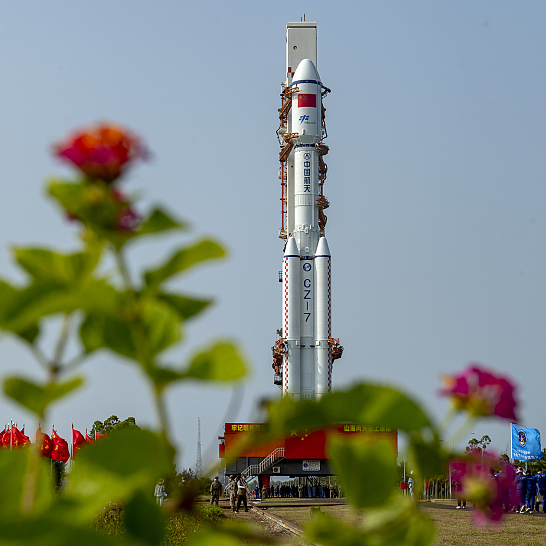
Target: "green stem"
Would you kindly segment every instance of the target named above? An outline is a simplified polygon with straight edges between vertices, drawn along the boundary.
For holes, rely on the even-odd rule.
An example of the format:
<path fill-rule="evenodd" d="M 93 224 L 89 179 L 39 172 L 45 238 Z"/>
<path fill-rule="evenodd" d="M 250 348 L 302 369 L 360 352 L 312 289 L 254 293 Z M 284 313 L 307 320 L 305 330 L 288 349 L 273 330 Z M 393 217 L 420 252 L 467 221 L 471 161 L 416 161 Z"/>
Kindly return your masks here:
<path fill-rule="evenodd" d="M 70 332 L 71 320 L 71 316 L 66 313 L 63 317 L 63 321 L 60 334 L 54 354 L 52 362 L 50 364 L 50 381 L 54 381 L 55 377 L 61 368 L 61 362 L 68 340 Z"/>
<path fill-rule="evenodd" d="M 448 441 L 455 447 L 464 439 L 468 436 L 477 419 L 469 414 L 467 418 L 463 423 L 461 427 L 456 431 Z"/>
<path fill-rule="evenodd" d="M 155 402 L 160 425 L 161 433 L 169 442 L 168 434 L 169 428 L 168 418 L 165 401 L 163 394 L 163 392 L 156 389 L 154 394 Z"/>
<path fill-rule="evenodd" d="M 119 271 L 123 281 L 126 290 L 134 292 L 134 286 L 133 286 L 128 267 L 124 256 L 121 249 L 115 249 L 114 252 Z"/>

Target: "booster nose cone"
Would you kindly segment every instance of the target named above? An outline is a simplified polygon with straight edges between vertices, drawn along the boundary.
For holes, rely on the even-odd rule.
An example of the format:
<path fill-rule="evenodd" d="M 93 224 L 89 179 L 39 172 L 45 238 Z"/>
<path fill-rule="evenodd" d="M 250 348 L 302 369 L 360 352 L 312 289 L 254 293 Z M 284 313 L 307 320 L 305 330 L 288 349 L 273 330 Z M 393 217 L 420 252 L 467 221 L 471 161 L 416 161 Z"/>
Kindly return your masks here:
<path fill-rule="evenodd" d="M 320 77 L 316 68 L 313 62 L 309 59 L 303 59 L 299 64 L 294 75 L 293 80 L 293 85 L 296 85 L 299 81 L 320 83 Z"/>
<path fill-rule="evenodd" d="M 316 251 L 315 256 L 316 257 L 329 257 L 331 256 L 328 244 L 325 237 L 321 237 L 319 240 Z"/>
<path fill-rule="evenodd" d="M 286 246 L 284 254 L 285 257 L 298 257 L 299 259 L 300 254 L 294 237 L 289 237 Z"/>

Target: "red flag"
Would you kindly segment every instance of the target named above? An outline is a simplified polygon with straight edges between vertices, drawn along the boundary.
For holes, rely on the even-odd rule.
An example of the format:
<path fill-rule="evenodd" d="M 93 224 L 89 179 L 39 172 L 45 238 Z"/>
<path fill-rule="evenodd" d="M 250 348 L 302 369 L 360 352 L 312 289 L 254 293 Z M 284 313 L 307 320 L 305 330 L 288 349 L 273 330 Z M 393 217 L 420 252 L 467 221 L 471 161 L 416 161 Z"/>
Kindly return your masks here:
<path fill-rule="evenodd" d="M 36 442 L 40 447 L 41 454 L 45 457 L 50 458 L 52 457 L 53 442 L 49 436 L 41 431 L 41 428 L 39 427 L 36 434 Z"/>
<path fill-rule="evenodd" d="M 74 458 L 78 450 L 79 452 L 80 447 L 86 443 L 86 440 L 82 433 L 72 427 L 72 450 L 73 448 L 72 458 Z"/>
<path fill-rule="evenodd" d="M 95 429 L 95 440 L 97 441 L 103 438 L 108 437 L 107 433 L 98 433 Z"/>
<path fill-rule="evenodd" d="M 20 432 L 16 427 L 12 427 L 13 440 L 12 444 L 15 449 L 31 444 L 29 437 L 24 434 L 24 425 Z"/>
<path fill-rule="evenodd" d="M 6 433 L 7 431 L 5 426 L 4 429 L 4 430 L 0 432 L 0 449 L 5 449 L 6 447 L 3 442 L 4 436 Z"/>
<path fill-rule="evenodd" d="M 66 463 L 70 457 L 69 449 L 67 441 L 65 440 L 56 433 L 54 429 L 52 429 L 52 439 L 53 447 L 51 455 L 52 460 L 57 461 L 61 461 L 64 463 Z"/>
<path fill-rule="evenodd" d="M 300 94 L 302 93 L 298 94 L 298 108 L 305 107 L 309 107 L 316 108 L 316 94 Z"/>
<path fill-rule="evenodd" d="M 4 433 L 2 440 L 3 448 L 7 449 L 11 449 L 11 443 L 12 433 L 11 428 L 8 428 Z"/>
<path fill-rule="evenodd" d="M 86 430 L 85 441 L 88 443 L 94 443 L 95 441 L 94 439 L 90 437 L 87 433 L 87 431 Z"/>

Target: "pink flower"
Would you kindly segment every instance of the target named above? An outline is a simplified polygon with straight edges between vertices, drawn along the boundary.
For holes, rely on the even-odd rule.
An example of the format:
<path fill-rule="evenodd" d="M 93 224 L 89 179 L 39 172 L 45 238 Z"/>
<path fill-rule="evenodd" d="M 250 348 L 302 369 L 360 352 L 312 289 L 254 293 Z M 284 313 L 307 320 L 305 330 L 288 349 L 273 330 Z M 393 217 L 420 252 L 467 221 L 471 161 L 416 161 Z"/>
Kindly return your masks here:
<path fill-rule="evenodd" d="M 457 410 L 465 410 L 475 417 L 484 416 L 496 416 L 514 421 L 518 421 L 515 414 L 516 403 L 514 397 L 514 385 L 505 377 L 497 376 L 480 365 L 476 364 L 470 366 L 458 375 L 444 376 L 445 389 L 441 390 L 441 394 L 451 397 L 452 402 Z"/>
<path fill-rule="evenodd" d="M 57 156 L 73 164 L 81 170 L 86 177 L 93 180 L 101 180 L 110 183 L 119 178 L 128 165 L 137 158 L 145 159 L 147 155 L 146 150 L 137 137 L 128 131 L 113 125 L 101 124 L 95 127 L 78 132 L 54 147 Z"/>
<path fill-rule="evenodd" d="M 495 476 L 493 466 L 499 465 L 499 461 L 486 452 L 482 463 L 481 455 L 473 453 L 467 458 L 455 459 L 450 462 L 452 481 L 455 487 L 457 498 L 466 499 L 472 501 L 475 508 L 475 520 L 478 525 L 483 525 L 488 522 L 499 522 L 504 512 L 509 510 L 510 498 L 515 498 L 515 474 L 512 466 L 504 462 L 500 462 L 500 470 Z"/>

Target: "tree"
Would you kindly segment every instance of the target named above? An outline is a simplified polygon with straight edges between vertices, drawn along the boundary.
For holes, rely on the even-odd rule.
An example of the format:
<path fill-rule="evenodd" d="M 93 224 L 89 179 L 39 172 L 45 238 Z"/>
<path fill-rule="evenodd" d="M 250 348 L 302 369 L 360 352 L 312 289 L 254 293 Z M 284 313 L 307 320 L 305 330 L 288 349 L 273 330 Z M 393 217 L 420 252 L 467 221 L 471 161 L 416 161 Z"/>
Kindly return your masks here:
<path fill-rule="evenodd" d="M 107 419 L 103 422 L 96 420 L 93 424 L 91 430 L 90 435 L 94 435 L 95 432 L 102 434 L 107 433 L 109 436 L 117 431 L 133 427 L 139 428 L 134 417 L 129 417 L 122 422 L 116 415 L 112 415 Z"/>
<path fill-rule="evenodd" d="M 466 449 L 467 453 L 475 450 L 480 451 L 484 451 L 491 442 L 491 438 L 487 435 L 483 435 L 480 440 L 473 438 L 469 440 Z"/>

